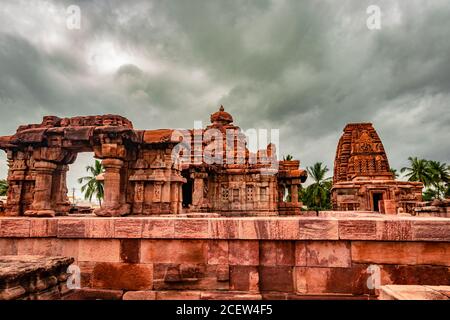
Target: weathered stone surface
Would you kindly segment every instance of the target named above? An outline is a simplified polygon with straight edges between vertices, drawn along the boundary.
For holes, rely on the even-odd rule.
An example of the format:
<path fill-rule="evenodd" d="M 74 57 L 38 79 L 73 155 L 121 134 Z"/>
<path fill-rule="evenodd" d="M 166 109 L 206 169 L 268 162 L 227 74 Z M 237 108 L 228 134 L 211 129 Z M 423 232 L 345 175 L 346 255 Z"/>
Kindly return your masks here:
<path fill-rule="evenodd" d="M 207 242 L 208 248 L 208 264 L 211 265 L 218 265 L 229 264 L 229 250 L 228 241 L 224 240 L 211 240 Z"/>
<path fill-rule="evenodd" d="M 252 291 L 259 291 L 259 275 L 258 268 L 253 266 L 230 266 L 230 290 L 237 291 L 243 291 L 247 292 Z"/>
<path fill-rule="evenodd" d="M 181 291 L 183 292 L 175 291 L 158 291 L 156 294 L 156 299 L 159 300 L 200 300 L 201 295 L 201 291 Z"/>
<path fill-rule="evenodd" d="M 340 219 L 339 222 L 339 239 L 344 240 L 376 240 L 380 239 L 379 226 L 381 222 L 374 219 Z"/>
<path fill-rule="evenodd" d="M 120 241 L 120 258 L 122 262 L 129 263 L 139 263 L 140 261 L 140 240 L 136 239 L 123 239 L 121 240 Z"/>
<path fill-rule="evenodd" d="M 130 218 L 126 219 L 116 219 L 114 225 L 114 236 L 117 238 L 141 238 L 142 236 L 143 220 L 141 219 L 137 219 Z"/>
<path fill-rule="evenodd" d="M 85 288 L 81 288 L 83 289 L 73 291 L 72 293 L 63 298 L 63 300 L 121 300 L 123 296 L 123 290 L 113 290 L 99 289 Z"/>
<path fill-rule="evenodd" d="M 86 225 L 88 221 L 89 220 L 77 219 L 59 219 L 58 222 L 58 237 L 61 238 L 82 238 L 86 237 L 87 234 L 86 229 Z"/>
<path fill-rule="evenodd" d="M 55 237 L 57 236 L 58 224 L 56 219 L 30 219 L 30 237 Z"/>
<path fill-rule="evenodd" d="M 174 220 L 166 219 L 147 219 L 144 221 L 142 233 L 142 238 L 162 238 L 167 239 L 174 238 L 175 235 L 174 226 L 175 223 Z"/>
<path fill-rule="evenodd" d="M 413 242 L 380 242 L 354 241 L 351 245 L 352 258 L 353 262 L 364 263 L 391 264 L 427 265 L 433 265 L 450 266 L 450 243 L 435 243 Z"/>
<path fill-rule="evenodd" d="M 0 237 L 0 256 L 9 255 L 16 255 L 17 253 L 17 247 L 16 240 L 14 239 L 1 239 Z"/>
<path fill-rule="evenodd" d="M 113 238 L 114 236 L 114 220 L 112 219 L 105 219 L 100 218 L 96 219 L 90 219 L 88 225 L 87 236 L 91 238 Z"/>
<path fill-rule="evenodd" d="M 239 238 L 239 220 L 232 219 L 226 218 L 228 219 L 209 219 L 209 234 L 211 238 L 216 239 L 235 239 Z"/>
<path fill-rule="evenodd" d="M 23 255 L 19 256 L 0 256 L 0 300 L 13 300 L 17 299 L 34 300 L 51 300 L 60 299 L 62 296 L 59 283 L 65 281 L 65 274 L 68 266 L 73 262 L 73 258 L 61 257 L 50 257 L 40 256 Z M 63 293 L 67 293 L 66 289 Z"/>
<path fill-rule="evenodd" d="M 182 220 L 175 220 L 175 224 L 174 227 L 176 236 L 180 238 L 188 238 L 197 239 L 208 238 L 209 235 L 208 230 L 208 220 L 204 219 L 184 219 Z"/>
<path fill-rule="evenodd" d="M 154 291 L 127 291 L 123 296 L 123 300 L 156 300 L 156 292 Z"/>
<path fill-rule="evenodd" d="M 206 242 L 199 240 L 141 240 L 141 262 L 146 263 L 170 263 L 174 262 L 181 263 L 205 263 L 207 260 L 207 249 Z"/>
<path fill-rule="evenodd" d="M 292 241 L 260 241 L 260 265 L 265 266 L 291 266 L 295 265 L 295 243 Z"/>
<path fill-rule="evenodd" d="M 259 245 L 258 241 L 250 240 L 233 240 L 229 242 L 229 261 L 230 265 L 238 265 L 242 266 L 247 265 L 251 265 L 255 266 L 259 265 Z"/>
<path fill-rule="evenodd" d="M 325 220 L 318 218 L 304 218 L 299 221 L 299 239 L 309 240 L 322 239 L 336 240 L 339 239 L 338 234 L 338 220 L 331 218 Z"/>
<path fill-rule="evenodd" d="M 272 291 L 289 292 L 293 291 L 293 267 L 287 266 L 261 266 L 259 269 L 260 291 Z"/>
<path fill-rule="evenodd" d="M 144 264 L 107 263 L 97 263 L 94 268 L 93 273 L 93 286 L 97 288 L 109 289 L 126 290 L 138 291 L 143 290 L 151 290 L 153 285 L 153 270 L 152 265 Z"/>
<path fill-rule="evenodd" d="M 30 235 L 30 220 L 26 219 L 6 218 L 0 220 L 0 236 L 3 237 L 29 237 Z"/>
<path fill-rule="evenodd" d="M 413 240 L 417 241 L 421 240 L 430 241 L 450 241 L 450 219 L 441 218 L 437 219 L 423 218 L 418 218 L 413 221 L 412 227 L 413 231 Z"/>
<path fill-rule="evenodd" d="M 78 260 L 81 261 L 111 262 L 120 262 L 120 241 L 116 239 L 82 239 L 79 243 L 79 251 Z"/>
<path fill-rule="evenodd" d="M 450 268 L 441 266 L 415 265 L 414 266 L 408 265 L 382 265 L 381 270 L 381 284 L 384 285 L 392 284 L 413 285 L 450 285 Z"/>
<path fill-rule="evenodd" d="M 450 296 L 442 292 L 450 292 L 450 286 L 431 286 L 409 285 L 387 285 L 381 287 L 380 299 L 383 300 L 450 300 Z"/>
<path fill-rule="evenodd" d="M 308 241 L 306 244 L 306 265 L 316 267 L 351 267 L 350 243 L 345 241 Z"/>

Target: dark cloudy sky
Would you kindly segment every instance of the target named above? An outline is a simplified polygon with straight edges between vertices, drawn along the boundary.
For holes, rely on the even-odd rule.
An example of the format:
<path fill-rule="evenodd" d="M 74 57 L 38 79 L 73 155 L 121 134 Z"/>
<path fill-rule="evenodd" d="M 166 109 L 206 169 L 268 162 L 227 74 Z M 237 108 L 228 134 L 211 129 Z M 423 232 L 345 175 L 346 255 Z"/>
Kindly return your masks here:
<path fill-rule="evenodd" d="M 236 124 L 244 128 L 281 128 L 281 154 L 289 153 L 300 159 L 303 167 L 322 160 L 331 170 L 338 138 L 347 122 L 373 122 L 384 143 L 392 167 L 399 168 L 406 164 L 409 155 L 450 162 L 450 4 L 448 0 L 368 1 L 357 0 L 313 1 L 256 0 L 104 1 L 36 1 L 0 0 L 0 135 L 12 134 L 19 124 L 39 123 L 43 115 L 67 116 L 114 113 L 128 117 L 138 129 L 193 127 L 193 120 L 209 121 L 209 116 L 221 103 L 234 116 Z M 71 31 L 66 27 L 67 7 L 74 4 L 81 8 L 81 29 Z M 366 25 L 368 5 L 379 5 L 382 13 L 380 30 L 369 30 Z M 85 155 L 72 168 L 69 183 L 72 188 L 85 163 L 92 160 Z M 6 155 L 0 154 L 0 177 L 6 177 Z"/>

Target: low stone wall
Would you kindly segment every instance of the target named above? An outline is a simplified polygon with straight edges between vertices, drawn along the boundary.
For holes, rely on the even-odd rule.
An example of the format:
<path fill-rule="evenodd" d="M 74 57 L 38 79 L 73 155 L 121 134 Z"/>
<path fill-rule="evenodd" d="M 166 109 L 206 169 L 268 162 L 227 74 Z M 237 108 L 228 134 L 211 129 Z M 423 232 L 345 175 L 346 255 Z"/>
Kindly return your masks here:
<path fill-rule="evenodd" d="M 441 286 L 407 285 L 387 285 L 380 288 L 380 299 L 383 300 L 450 300 L 450 286 Z"/>
<path fill-rule="evenodd" d="M 68 267 L 74 260 L 73 258 L 36 256 L 21 255 L 19 256 L 0 256 L 0 300 L 58 300 L 62 298 L 71 291 L 66 286 L 67 275 L 66 271 Z"/>
<path fill-rule="evenodd" d="M 81 270 L 81 282 L 83 289 L 77 298 L 172 299 L 178 298 L 209 299 L 224 298 L 287 299 L 315 297 L 376 297 L 378 290 L 369 289 L 367 284 L 372 272 L 379 270 L 381 284 L 450 285 L 450 220 L 443 218 L 424 218 L 375 215 L 365 216 L 348 213 L 348 215 L 329 215 L 322 217 L 251 217 L 229 218 L 178 218 L 136 217 L 114 218 L 85 217 L 27 218 L 0 218 L 0 254 L 17 255 L 36 254 L 50 256 L 60 255 L 72 257 Z"/>

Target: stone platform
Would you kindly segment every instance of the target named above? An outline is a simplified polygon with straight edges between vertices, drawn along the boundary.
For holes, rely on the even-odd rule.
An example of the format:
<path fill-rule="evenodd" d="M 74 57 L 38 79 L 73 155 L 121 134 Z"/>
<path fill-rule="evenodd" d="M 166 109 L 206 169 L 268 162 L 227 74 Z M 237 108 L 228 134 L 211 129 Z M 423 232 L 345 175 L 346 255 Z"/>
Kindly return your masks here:
<path fill-rule="evenodd" d="M 173 299 L 188 295 L 194 299 L 229 299 L 245 296 L 264 299 L 339 298 L 377 298 L 379 290 L 368 288 L 367 284 L 374 265 L 378 267 L 381 285 L 450 285 L 450 220 L 443 218 L 423 218 L 349 212 L 345 213 L 323 213 L 317 217 L 235 217 L 231 218 L 209 217 L 188 218 L 184 217 L 131 217 L 109 218 L 94 217 L 16 218 L 0 218 L 0 255 L 36 255 L 53 256 L 58 255 L 72 257 L 81 270 L 81 283 L 85 298 L 126 299 Z"/>
<path fill-rule="evenodd" d="M 21 256 L 0 256 L 0 300 L 56 300 L 60 299 L 69 292 L 66 285 L 67 276 L 66 272 L 67 268 L 74 260 L 73 258 L 20 255 Z"/>

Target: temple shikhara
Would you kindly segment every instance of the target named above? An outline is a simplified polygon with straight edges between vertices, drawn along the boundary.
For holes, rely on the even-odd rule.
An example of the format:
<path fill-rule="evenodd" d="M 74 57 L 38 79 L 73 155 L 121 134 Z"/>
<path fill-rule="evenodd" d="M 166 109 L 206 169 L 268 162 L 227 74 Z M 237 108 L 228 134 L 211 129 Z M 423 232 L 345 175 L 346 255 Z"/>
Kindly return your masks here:
<path fill-rule="evenodd" d="M 371 123 L 356 123 L 347 125 L 337 147 L 334 169 L 332 196 L 332 202 L 334 210 L 355 211 L 371 211 L 392 214 L 399 212 L 405 212 L 412 213 L 417 204 L 422 201 L 422 192 L 423 184 L 419 182 L 412 182 L 396 181 L 390 169 L 389 162 L 382 143 Z"/>
<path fill-rule="evenodd" d="M 0 300 L 103 299 L 132 300 L 293 299 L 401 299 L 405 296 L 429 299 L 448 299 L 450 282 L 450 225 L 448 200 L 433 204 L 421 202 L 422 183 L 395 181 L 381 139 L 370 123 L 347 124 L 338 143 L 331 196 L 333 211 L 312 211 L 299 201 L 299 191 L 308 176 L 298 160 L 278 160 L 276 144 L 266 141 L 261 148 L 250 148 L 250 140 L 221 106 L 206 127 L 183 130 L 165 129 L 136 131 L 130 121 L 121 116 L 111 115 L 64 118 L 46 116 L 40 124 L 23 125 L 11 136 L 0 137 L 0 149 L 6 151 L 9 168 L 7 201 L 0 210 Z M 91 152 L 103 164 L 104 172 L 96 177 L 104 185 L 104 201 L 93 213 L 73 214 L 69 203 L 66 176 L 70 166 L 81 152 Z"/>

